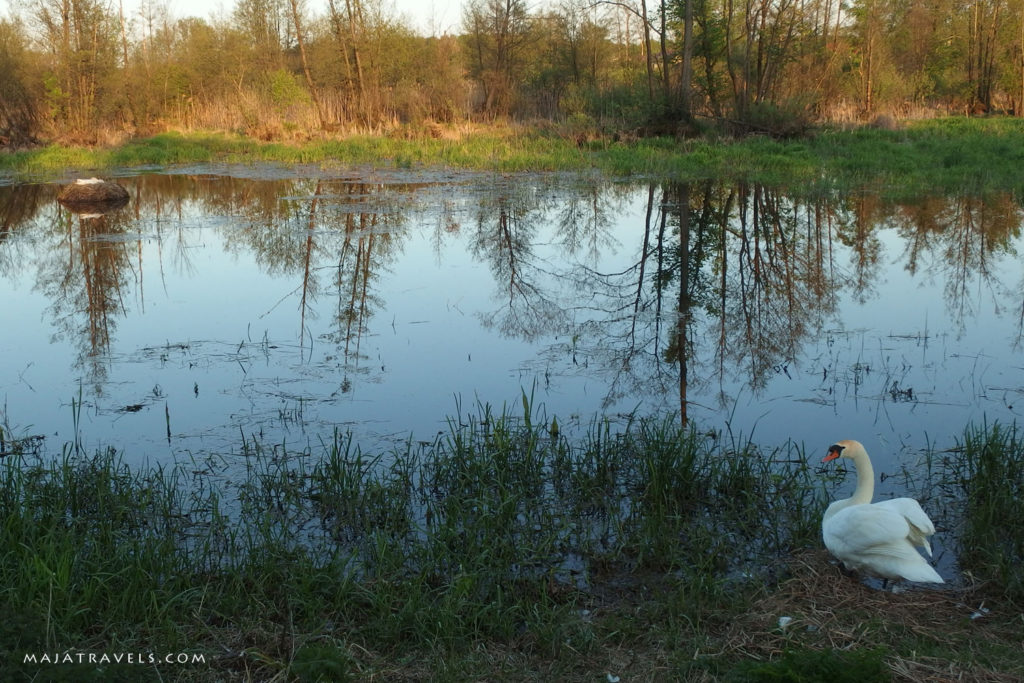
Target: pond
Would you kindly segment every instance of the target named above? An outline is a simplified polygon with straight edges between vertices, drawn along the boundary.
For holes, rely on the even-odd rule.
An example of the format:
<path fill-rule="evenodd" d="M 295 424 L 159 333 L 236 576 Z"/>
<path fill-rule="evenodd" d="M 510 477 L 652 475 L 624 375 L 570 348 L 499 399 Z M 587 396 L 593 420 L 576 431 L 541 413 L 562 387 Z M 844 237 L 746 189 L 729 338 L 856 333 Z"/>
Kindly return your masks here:
<path fill-rule="evenodd" d="M 268 166 L 194 166 L 116 174 L 131 196 L 128 205 L 108 213 L 76 214 L 56 201 L 60 183 L 0 184 L 0 357 L 0 423 L 8 435 L 43 435 L 51 446 L 74 440 L 89 448 L 116 446 L 130 463 L 237 456 L 249 440 L 305 449 L 346 430 L 365 448 L 388 448 L 409 440 L 430 442 L 453 420 L 483 404 L 521 414 L 523 396 L 568 434 L 584 431 L 596 420 L 660 415 L 770 447 L 802 442 L 816 461 L 841 437 L 862 440 L 883 472 L 911 463 L 927 444 L 948 447 L 970 421 L 1013 421 L 1024 408 L 1022 373 L 1024 271 L 1020 266 L 1022 208 L 1013 196 L 932 196 L 895 204 L 869 194 L 812 197 L 752 184 L 603 179 L 586 175 L 516 175 L 352 169 L 342 172 Z"/>

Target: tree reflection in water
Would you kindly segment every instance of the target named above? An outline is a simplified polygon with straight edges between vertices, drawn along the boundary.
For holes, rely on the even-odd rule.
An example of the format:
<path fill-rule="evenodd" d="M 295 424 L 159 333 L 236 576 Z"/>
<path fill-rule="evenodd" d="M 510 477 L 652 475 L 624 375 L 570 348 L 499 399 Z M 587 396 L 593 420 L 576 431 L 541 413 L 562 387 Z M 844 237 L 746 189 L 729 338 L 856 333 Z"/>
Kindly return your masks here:
<path fill-rule="evenodd" d="M 235 171 L 223 174 L 150 174 L 121 179 L 133 192 L 129 207 L 102 216 L 75 216 L 54 202 L 55 187 L 36 185 L 0 186 L 0 275 L 6 283 L 31 281 L 47 310 L 21 313 L 25 325 L 40 317 L 52 338 L 51 348 L 11 352 L 23 346 L 18 325 L 8 326 L 0 339 L 8 359 L 0 383 L 13 407 L 25 386 L 24 367 L 51 354 L 57 379 L 39 391 L 68 391 L 68 373 L 86 383 L 97 415 L 131 401 L 106 395 L 157 355 L 159 368 L 141 368 L 152 376 L 173 367 L 198 388 L 197 368 L 222 367 L 220 420 L 237 435 L 239 416 L 267 414 L 264 398 L 313 402 L 322 409 L 302 417 L 324 425 L 379 419 L 400 430 L 420 424 L 392 399 L 408 392 L 434 422 L 448 412 L 448 398 L 481 387 L 481 400 L 513 400 L 524 385 L 539 381 L 549 411 L 585 417 L 586 411 L 635 414 L 670 409 L 711 429 L 738 425 L 750 432 L 773 403 L 785 401 L 781 415 L 854 425 L 859 401 L 875 403 L 874 413 L 859 426 L 901 440 L 906 431 L 878 404 L 911 396 L 920 416 L 923 404 L 959 403 L 965 418 L 1002 410 L 1013 402 L 989 400 L 996 390 L 1012 398 L 1020 384 L 1007 378 L 1020 345 L 1023 282 L 1012 258 L 1020 238 L 1021 208 L 1010 195 L 926 197 L 912 203 L 889 203 L 874 195 L 798 197 L 776 188 L 734 183 L 610 182 L 549 176 L 467 177 L 440 182 L 420 176 L 258 178 Z M 1004 379 L 987 384 L 971 376 L 972 391 L 951 399 L 950 385 L 937 379 L 953 354 L 979 353 L 976 325 L 996 325 L 987 339 Z M 146 337 L 147 305 L 169 309 L 178 302 L 187 325 L 171 338 Z M 235 311 L 245 308 L 246 328 L 218 329 Z M 371 407 L 338 409 L 336 401 L 357 395 Z M 900 339 L 922 346 L 920 359 L 910 361 Z M 938 411 L 922 432 L 946 424 L 951 413 Z M 225 280 L 233 267 L 246 282 Z M 929 355 L 928 344 L 942 343 L 942 353 Z M 131 327 L 130 339 L 118 340 L 119 330 Z"/>

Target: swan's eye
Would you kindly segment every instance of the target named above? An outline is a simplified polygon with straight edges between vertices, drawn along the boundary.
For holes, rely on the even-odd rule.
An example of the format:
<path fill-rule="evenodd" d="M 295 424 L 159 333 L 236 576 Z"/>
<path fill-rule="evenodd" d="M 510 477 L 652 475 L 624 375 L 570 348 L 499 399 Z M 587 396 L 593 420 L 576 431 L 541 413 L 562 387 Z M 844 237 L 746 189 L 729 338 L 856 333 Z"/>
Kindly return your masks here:
<path fill-rule="evenodd" d="M 837 444 L 833 444 L 833 445 L 829 447 L 828 452 L 830 454 L 835 453 L 840 456 L 845 447 L 841 445 Z"/>

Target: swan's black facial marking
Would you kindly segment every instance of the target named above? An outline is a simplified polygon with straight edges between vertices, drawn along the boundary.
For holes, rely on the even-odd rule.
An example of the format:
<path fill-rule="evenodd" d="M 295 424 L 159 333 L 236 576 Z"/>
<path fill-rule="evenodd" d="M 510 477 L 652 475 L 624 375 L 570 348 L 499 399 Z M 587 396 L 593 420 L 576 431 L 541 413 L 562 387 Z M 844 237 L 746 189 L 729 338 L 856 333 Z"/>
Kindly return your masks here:
<path fill-rule="evenodd" d="M 823 458 L 822 462 L 829 462 L 837 459 L 842 456 L 842 452 L 846 446 L 836 443 L 829 447 L 827 455 Z"/>

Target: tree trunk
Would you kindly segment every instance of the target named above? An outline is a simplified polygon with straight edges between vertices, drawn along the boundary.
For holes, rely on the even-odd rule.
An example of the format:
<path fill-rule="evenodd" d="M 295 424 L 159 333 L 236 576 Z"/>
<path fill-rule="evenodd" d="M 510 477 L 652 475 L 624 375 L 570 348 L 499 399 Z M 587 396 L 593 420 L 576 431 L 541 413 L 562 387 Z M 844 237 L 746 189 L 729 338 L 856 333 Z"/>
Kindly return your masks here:
<path fill-rule="evenodd" d="M 357 24 L 361 30 L 359 19 L 359 0 L 345 0 L 354 66 L 360 105 L 360 112 L 364 119 L 368 117 L 366 101 L 366 94 L 361 54 L 357 37 Z"/>
<path fill-rule="evenodd" d="M 341 17 L 337 10 L 334 0 L 328 0 L 328 5 L 331 25 L 339 51 L 343 59 L 345 66 L 346 81 L 350 89 L 355 90 L 357 86 L 349 54 L 344 37 Z"/>
<path fill-rule="evenodd" d="M 645 53 L 649 99 L 653 104 L 654 98 L 654 87 L 653 60 L 651 52 L 650 27 L 648 16 L 646 0 L 641 0 L 641 14 L 643 37 L 643 44 Z"/>
<path fill-rule="evenodd" d="M 692 85 L 693 69 L 692 65 L 693 47 L 693 0 L 685 0 L 684 19 L 683 54 L 680 83 L 680 100 L 683 116 L 688 121 L 692 119 Z"/>
<path fill-rule="evenodd" d="M 133 127 L 137 127 L 136 116 L 136 107 L 133 95 L 134 91 L 129 76 L 129 57 L 127 35 L 123 7 L 123 0 L 119 0 L 119 16 L 123 58 L 123 83 L 125 90 L 125 95 L 128 106 L 128 118 L 129 124 Z"/>
<path fill-rule="evenodd" d="M 305 79 L 322 129 L 327 129 L 327 123 L 325 114 L 310 72 L 302 31 L 298 4 L 298 0 L 290 0 L 294 25 L 296 33 L 296 38 L 299 48 L 301 62 Z"/>
<path fill-rule="evenodd" d="M 660 22 L 660 32 L 659 41 L 662 69 L 663 106 L 668 107 L 670 103 L 670 74 L 668 53 L 666 44 L 667 28 L 665 0 L 660 0 L 659 8 Z"/>

